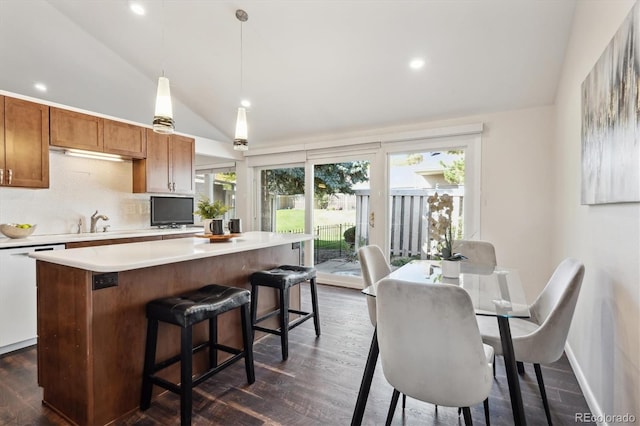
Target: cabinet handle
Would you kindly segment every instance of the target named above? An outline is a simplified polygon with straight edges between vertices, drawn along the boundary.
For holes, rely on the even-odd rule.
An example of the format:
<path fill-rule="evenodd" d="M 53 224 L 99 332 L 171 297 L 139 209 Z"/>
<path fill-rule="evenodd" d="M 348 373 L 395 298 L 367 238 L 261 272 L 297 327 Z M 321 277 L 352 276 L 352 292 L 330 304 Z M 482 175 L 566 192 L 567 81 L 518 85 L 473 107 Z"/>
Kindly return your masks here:
<path fill-rule="evenodd" d="M 3 185 L 4 183 L 4 169 L 0 169 L 0 185 Z"/>
<path fill-rule="evenodd" d="M 12 169 L 9 169 L 8 172 L 8 184 L 11 185 L 12 183 L 13 172 Z"/>
<path fill-rule="evenodd" d="M 173 182 L 172 185 L 172 191 L 175 192 L 175 182 Z"/>
<path fill-rule="evenodd" d="M 172 189 L 172 187 L 171 182 L 168 182 L 168 188 L 170 192 Z"/>

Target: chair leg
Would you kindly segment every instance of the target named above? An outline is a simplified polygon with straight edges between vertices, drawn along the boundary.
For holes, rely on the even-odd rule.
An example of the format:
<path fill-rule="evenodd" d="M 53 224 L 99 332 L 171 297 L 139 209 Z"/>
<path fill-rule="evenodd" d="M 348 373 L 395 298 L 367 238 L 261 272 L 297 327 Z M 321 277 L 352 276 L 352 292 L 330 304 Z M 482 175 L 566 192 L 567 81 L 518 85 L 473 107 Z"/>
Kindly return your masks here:
<path fill-rule="evenodd" d="M 192 328 L 189 326 L 181 329 L 181 358 L 180 362 L 181 366 L 180 399 L 180 410 L 181 426 L 191 426 L 192 404 L 192 387 L 193 382 L 192 371 Z"/>
<path fill-rule="evenodd" d="M 250 308 L 251 320 L 252 340 L 255 340 L 255 331 L 253 327 L 255 326 L 257 317 L 258 294 L 258 285 L 252 284 L 251 297 L 251 310 Z"/>
<path fill-rule="evenodd" d="M 387 426 L 391 425 L 392 421 L 396 408 L 400 392 L 394 388 L 393 392 L 391 402 L 386 420 L 385 425 L 386 426 Z"/>
<path fill-rule="evenodd" d="M 517 364 L 517 370 L 519 375 L 523 376 L 525 373 L 524 363 L 519 361 L 515 364 Z"/>
<path fill-rule="evenodd" d="M 486 426 L 490 426 L 490 422 L 489 405 L 489 398 L 485 399 L 483 403 L 484 407 L 485 419 Z"/>
<path fill-rule="evenodd" d="M 157 341 L 158 321 L 150 318 L 147 325 L 147 332 L 143 373 L 143 377 L 141 393 L 140 408 L 143 411 L 149 408 L 151 402 L 152 390 L 153 385 L 149 377 L 153 374 L 153 372 L 155 361 L 155 356 Z"/>
<path fill-rule="evenodd" d="M 472 421 L 470 409 L 469 407 L 464 407 L 462 408 L 465 425 L 466 426 L 470 426 L 473 424 Z"/>
<path fill-rule="evenodd" d="M 216 347 L 217 341 L 217 317 L 209 318 L 209 369 L 217 367 L 217 351 Z"/>
<path fill-rule="evenodd" d="M 313 316 L 316 336 L 320 336 L 321 333 L 320 328 L 319 314 L 318 303 L 316 283 L 316 279 L 314 278 L 310 280 L 310 289 L 312 301 Z"/>
<path fill-rule="evenodd" d="M 406 406 L 406 394 L 402 394 L 402 409 L 404 410 Z"/>
<path fill-rule="evenodd" d="M 496 375 L 496 358 L 494 353 L 493 358 L 493 364 L 492 362 L 493 368 L 493 376 L 495 379 Z"/>
<path fill-rule="evenodd" d="M 255 382 L 255 378 L 253 354 L 252 328 L 249 323 L 250 321 L 250 309 L 248 304 L 241 305 L 241 320 L 243 341 L 244 349 L 245 367 L 248 383 L 251 384 Z"/>
<path fill-rule="evenodd" d="M 538 384 L 543 402 L 548 424 L 550 426 L 552 425 L 552 423 L 549 406 L 544 385 L 540 364 L 534 364 L 534 368 Z"/>
<path fill-rule="evenodd" d="M 283 361 L 286 361 L 288 358 L 288 342 L 289 320 L 289 287 L 280 290 L 280 319 L 282 356 Z"/>

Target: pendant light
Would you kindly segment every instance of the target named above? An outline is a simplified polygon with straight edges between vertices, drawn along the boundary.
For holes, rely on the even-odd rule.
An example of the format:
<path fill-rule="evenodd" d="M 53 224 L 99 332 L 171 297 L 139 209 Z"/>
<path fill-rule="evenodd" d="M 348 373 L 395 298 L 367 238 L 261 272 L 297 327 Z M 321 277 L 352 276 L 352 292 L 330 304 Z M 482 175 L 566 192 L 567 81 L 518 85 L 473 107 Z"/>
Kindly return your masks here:
<path fill-rule="evenodd" d="M 234 143 L 234 150 L 243 151 L 248 151 L 248 131 L 246 115 L 246 109 L 242 106 L 238 107 Z M 240 90 L 242 95 L 243 85 L 243 46 L 242 27 L 242 23 L 248 21 L 248 15 L 243 9 L 238 9 L 235 13 L 236 18 L 240 21 Z"/>
<path fill-rule="evenodd" d="M 164 76 L 164 69 L 162 75 L 158 80 L 158 83 L 154 117 L 153 122 L 153 131 L 157 133 L 166 134 L 170 134 L 174 133 L 175 126 L 173 118 L 169 79 Z M 163 10 L 162 23 L 162 43 L 163 59 L 164 57 L 164 29 L 165 23 L 164 0 L 162 6 Z"/>
<path fill-rule="evenodd" d="M 169 79 L 161 75 L 158 80 L 158 84 L 154 118 L 153 121 L 153 131 L 157 133 L 166 134 L 170 134 L 174 133 L 175 126 L 174 124 L 170 91 Z"/>

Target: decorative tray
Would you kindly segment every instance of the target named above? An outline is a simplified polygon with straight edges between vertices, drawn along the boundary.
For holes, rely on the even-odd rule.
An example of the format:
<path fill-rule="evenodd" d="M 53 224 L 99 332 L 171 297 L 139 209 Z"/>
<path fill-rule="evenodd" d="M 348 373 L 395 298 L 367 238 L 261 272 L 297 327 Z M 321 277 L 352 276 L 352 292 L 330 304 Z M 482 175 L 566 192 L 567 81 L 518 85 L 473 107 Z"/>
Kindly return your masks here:
<path fill-rule="evenodd" d="M 241 234 L 239 233 L 235 233 L 231 234 L 224 234 L 220 235 L 208 234 L 195 234 L 195 237 L 204 238 L 210 239 L 210 243 L 228 241 L 233 238 L 235 238 L 241 236 Z"/>

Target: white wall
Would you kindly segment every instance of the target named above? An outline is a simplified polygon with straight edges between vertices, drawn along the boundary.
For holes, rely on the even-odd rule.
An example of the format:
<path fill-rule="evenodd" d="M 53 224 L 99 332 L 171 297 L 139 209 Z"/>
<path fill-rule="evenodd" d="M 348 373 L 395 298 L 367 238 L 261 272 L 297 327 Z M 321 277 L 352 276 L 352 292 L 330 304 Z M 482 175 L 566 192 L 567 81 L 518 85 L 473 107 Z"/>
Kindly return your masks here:
<path fill-rule="evenodd" d="M 149 194 L 132 194 L 132 162 L 128 161 L 118 163 L 65 156 L 59 151 L 50 153 L 50 189 L 42 189 L 0 188 L 0 223 L 14 222 L 38 224 L 34 235 L 67 233 L 75 232 L 75 225 L 82 217 L 84 233 L 89 231 L 90 217 L 96 209 L 110 218 L 108 222 L 99 221 L 99 226 L 110 224 L 110 230 L 140 229 L 149 227 Z"/>
<path fill-rule="evenodd" d="M 569 337 L 570 349 L 574 356 L 576 372 L 583 375 L 585 393 L 594 412 L 610 415 L 628 413 L 640 417 L 640 203 L 587 206 L 580 205 L 581 117 L 581 84 L 627 15 L 634 1 L 604 0 L 578 2 L 557 100 L 557 143 L 553 151 L 554 167 L 556 171 L 554 205 L 556 227 L 552 246 L 554 263 L 567 256 L 573 256 L 585 262 L 586 273 Z"/>

